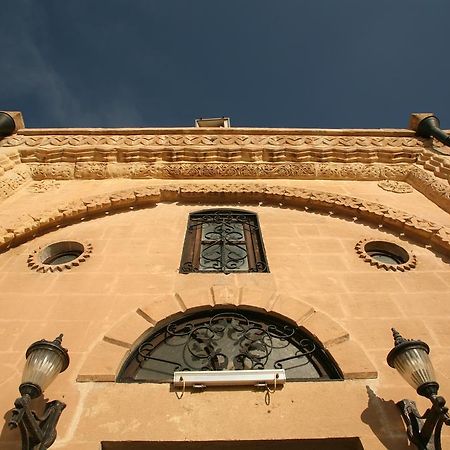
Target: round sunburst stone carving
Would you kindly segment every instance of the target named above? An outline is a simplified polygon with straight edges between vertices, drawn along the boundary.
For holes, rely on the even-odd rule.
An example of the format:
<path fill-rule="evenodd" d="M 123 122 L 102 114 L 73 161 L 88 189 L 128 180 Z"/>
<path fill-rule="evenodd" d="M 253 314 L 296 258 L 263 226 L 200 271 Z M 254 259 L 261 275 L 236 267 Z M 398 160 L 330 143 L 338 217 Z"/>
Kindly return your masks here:
<path fill-rule="evenodd" d="M 359 257 L 371 265 L 381 269 L 402 272 L 415 268 L 417 263 L 417 258 L 412 252 L 407 250 L 397 242 L 389 240 L 369 239 L 363 239 L 356 244 L 355 249 Z"/>
<path fill-rule="evenodd" d="M 70 241 L 58 241 L 39 248 L 34 251 L 28 256 L 27 263 L 29 268 L 38 272 L 60 272 L 64 270 L 68 270 L 78 266 L 89 258 L 93 249 L 92 244 L 84 242 Z"/>

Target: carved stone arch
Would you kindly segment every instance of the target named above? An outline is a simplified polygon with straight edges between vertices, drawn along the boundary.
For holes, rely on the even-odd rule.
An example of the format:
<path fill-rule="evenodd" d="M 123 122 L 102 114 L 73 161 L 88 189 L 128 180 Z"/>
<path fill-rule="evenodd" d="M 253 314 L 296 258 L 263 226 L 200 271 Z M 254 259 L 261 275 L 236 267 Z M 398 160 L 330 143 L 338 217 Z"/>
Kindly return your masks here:
<path fill-rule="evenodd" d="M 9 224 L 0 224 L 0 252 L 58 227 L 107 214 L 132 208 L 148 207 L 159 202 L 212 203 L 223 203 L 277 205 L 287 206 L 308 211 L 317 211 L 349 217 L 355 220 L 378 225 L 397 233 L 403 233 L 412 240 L 427 244 L 438 253 L 446 254 L 450 253 L 450 228 L 437 224 L 403 211 L 377 203 L 345 195 L 279 185 L 270 186 L 248 183 L 234 183 L 213 185 L 193 184 L 177 186 L 169 185 L 155 185 L 93 196 L 58 205 L 49 210 L 35 212 L 10 219 Z"/>
<path fill-rule="evenodd" d="M 240 288 L 224 285 L 214 285 L 209 288 L 192 289 L 170 295 L 155 296 L 146 304 L 129 313 L 102 337 L 102 341 L 97 344 L 88 355 L 77 377 L 77 381 L 115 381 L 120 370 L 127 357 L 151 334 L 154 327 L 162 325 L 187 312 L 218 306 L 231 306 L 264 311 L 287 319 L 306 329 L 330 354 L 337 364 L 345 379 L 376 378 L 377 373 L 368 357 L 358 344 L 351 339 L 347 331 L 328 315 L 315 309 L 312 305 L 290 296 L 281 295 L 275 291 L 268 291 L 246 286 Z"/>

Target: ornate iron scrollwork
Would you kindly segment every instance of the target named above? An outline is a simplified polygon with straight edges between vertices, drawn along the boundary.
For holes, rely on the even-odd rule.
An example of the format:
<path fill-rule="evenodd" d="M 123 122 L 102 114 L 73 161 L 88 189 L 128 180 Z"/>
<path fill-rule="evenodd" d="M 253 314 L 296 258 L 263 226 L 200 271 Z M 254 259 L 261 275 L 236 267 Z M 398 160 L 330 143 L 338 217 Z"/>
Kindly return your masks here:
<path fill-rule="evenodd" d="M 119 381 L 170 381 L 174 371 L 199 370 L 253 370 L 273 368 L 278 369 L 285 369 L 288 379 L 305 379 L 340 378 L 339 372 L 322 347 L 298 328 L 271 316 L 251 311 L 231 310 L 214 310 L 205 311 L 171 323 L 160 329 L 144 342 L 128 360 L 119 377 Z"/>
<path fill-rule="evenodd" d="M 238 272 L 268 272 L 259 226 L 256 214 L 239 210 L 220 209 L 194 213 L 190 215 L 186 234 L 185 245 L 180 269 L 180 273 L 201 272 L 221 272 L 225 273 Z"/>

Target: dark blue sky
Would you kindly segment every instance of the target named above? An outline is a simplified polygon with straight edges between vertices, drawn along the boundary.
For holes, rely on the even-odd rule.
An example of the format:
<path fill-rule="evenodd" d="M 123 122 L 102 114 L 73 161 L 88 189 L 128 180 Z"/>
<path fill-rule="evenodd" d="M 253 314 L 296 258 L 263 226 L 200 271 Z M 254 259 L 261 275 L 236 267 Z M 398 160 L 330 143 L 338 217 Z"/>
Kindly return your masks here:
<path fill-rule="evenodd" d="M 1 0 L 0 110 L 22 110 L 27 127 L 192 126 L 196 117 L 230 116 L 233 126 L 353 128 L 406 127 L 410 112 L 436 112 L 444 128 L 450 128 L 450 0 L 270 0 L 159 0 Z"/>

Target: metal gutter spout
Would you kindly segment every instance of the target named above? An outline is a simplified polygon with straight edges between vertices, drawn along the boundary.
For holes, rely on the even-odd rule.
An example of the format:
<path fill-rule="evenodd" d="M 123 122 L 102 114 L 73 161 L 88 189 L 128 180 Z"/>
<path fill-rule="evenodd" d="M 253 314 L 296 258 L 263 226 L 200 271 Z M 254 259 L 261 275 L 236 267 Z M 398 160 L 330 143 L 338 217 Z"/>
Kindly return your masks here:
<path fill-rule="evenodd" d="M 418 136 L 426 138 L 434 137 L 445 145 L 450 147 L 450 136 L 443 131 L 440 127 L 440 122 L 438 118 L 432 113 L 415 113 L 411 115 L 410 124 L 410 128 L 415 131 Z"/>
<path fill-rule="evenodd" d="M 9 136 L 14 133 L 16 129 L 16 125 L 14 119 L 8 113 L 0 111 L 0 138 L 4 137 Z"/>

